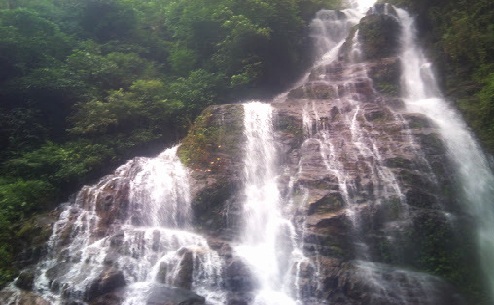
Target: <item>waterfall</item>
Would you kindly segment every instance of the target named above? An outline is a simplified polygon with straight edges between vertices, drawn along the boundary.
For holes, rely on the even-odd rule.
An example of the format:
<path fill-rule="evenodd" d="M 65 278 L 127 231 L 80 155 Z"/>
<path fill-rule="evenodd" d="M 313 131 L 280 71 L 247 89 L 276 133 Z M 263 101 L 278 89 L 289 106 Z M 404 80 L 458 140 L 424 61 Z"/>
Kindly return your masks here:
<path fill-rule="evenodd" d="M 268 104 L 263 104 L 259 102 L 244 103 L 244 122 L 246 138 L 244 164 L 245 188 L 245 198 L 243 215 L 245 222 L 240 245 L 236 247 L 235 252 L 247 262 L 256 277 L 260 287 L 254 298 L 253 304 L 260 305 L 285 305 L 296 304 L 291 287 L 292 278 L 290 271 L 300 250 L 297 249 L 295 231 L 292 223 L 281 214 L 281 198 L 277 179 L 278 173 L 277 154 L 273 130 L 273 108 Z"/>
<path fill-rule="evenodd" d="M 460 200 L 473 217 L 478 218 L 478 238 L 481 260 L 488 280 L 493 301 L 494 299 L 494 177 L 489 164 L 478 143 L 459 114 L 441 94 L 434 75 L 431 66 L 416 43 L 414 21 L 407 12 L 401 9 L 396 9 L 403 27 L 402 43 L 403 49 L 401 57 L 403 70 L 402 80 L 406 105 L 410 111 L 424 114 L 438 126 L 456 173 L 462 196 Z"/>
<path fill-rule="evenodd" d="M 115 173 L 104 178 L 96 185 L 83 187 L 73 203 L 65 205 L 54 227 L 49 243 L 48 258 L 37 266 L 34 290 L 53 304 L 64 304 L 65 300 L 86 301 L 119 287 L 124 287 L 122 305 L 135 305 L 146 304 L 155 295 L 165 294 L 170 296 L 174 294 L 172 287 L 191 289 L 205 297 L 209 304 L 224 304 L 224 294 L 221 289 L 222 258 L 210 248 L 205 238 L 191 231 L 190 195 L 188 170 L 182 165 L 176 155 L 177 146 L 165 151 L 155 158 L 136 158 L 117 169 Z"/>

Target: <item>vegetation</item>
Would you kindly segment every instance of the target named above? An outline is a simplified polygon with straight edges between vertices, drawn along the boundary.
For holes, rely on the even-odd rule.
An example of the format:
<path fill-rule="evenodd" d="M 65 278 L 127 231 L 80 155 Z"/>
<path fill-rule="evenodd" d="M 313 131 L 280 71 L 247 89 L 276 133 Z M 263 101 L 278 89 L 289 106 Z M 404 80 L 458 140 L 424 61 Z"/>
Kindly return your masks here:
<path fill-rule="evenodd" d="M 234 101 L 241 98 L 265 96 L 278 91 L 290 82 L 308 62 L 305 45 L 307 21 L 322 7 L 336 7 L 337 0 L 68 0 L 0 0 L 0 233 L 0 287 L 16 274 L 12 264 L 17 245 L 14 237 L 20 223 L 35 213 L 45 211 L 53 207 L 81 185 L 103 174 L 124 160 L 139 154 L 153 154 L 181 138 L 195 117 L 208 105 Z"/>

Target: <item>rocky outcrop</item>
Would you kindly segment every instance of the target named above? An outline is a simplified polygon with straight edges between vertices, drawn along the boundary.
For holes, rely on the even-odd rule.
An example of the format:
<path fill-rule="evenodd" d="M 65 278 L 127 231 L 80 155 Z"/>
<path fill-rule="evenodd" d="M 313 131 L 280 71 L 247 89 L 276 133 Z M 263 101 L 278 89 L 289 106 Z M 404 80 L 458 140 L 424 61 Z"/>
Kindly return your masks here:
<path fill-rule="evenodd" d="M 194 126 L 182 143 L 178 151 L 179 156 L 183 163 L 189 167 L 194 182 L 192 186 L 193 200 L 192 204 L 197 226 L 215 235 L 222 235 L 233 236 L 235 218 L 239 207 L 234 204 L 243 179 L 241 174 L 243 164 L 241 163 L 243 152 L 243 108 L 241 104 L 235 105 L 221 105 L 208 107 L 196 121 Z"/>
<path fill-rule="evenodd" d="M 147 305 L 201 305 L 205 304 L 205 298 L 193 293 L 188 290 L 176 288 L 164 287 L 160 286 L 156 286 L 152 289 L 146 304 Z"/>
<path fill-rule="evenodd" d="M 205 305 L 205 299 L 189 290 L 178 288 L 169 287 L 157 284 L 150 288 L 147 297 L 142 302 L 143 304 L 150 305 Z M 120 305 L 124 299 L 125 289 L 119 289 L 117 290 L 106 294 L 88 303 L 91 305 Z"/>
<path fill-rule="evenodd" d="M 468 217 L 459 206 L 453 190 L 454 185 L 445 149 L 434 125 L 423 116 L 408 112 L 400 96 L 401 63 L 398 57 L 400 26 L 393 15 L 371 14 L 363 19 L 356 33 L 363 56 L 356 60 L 345 53 L 345 46 L 338 61 L 315 67 L 304 84 L 291 90 L 286 99 L 272 103 L 276 113 L 275 128 L 281 166 L 284 170 L 279 179 L 283 194 L 292 193 L 292 200 L 299 200 L 298 222 L 303 223 L 304 251 L 317 265 L 320 286 L 314 285 L 315 266 L 307 263 L 301 267 L 300 280 L 301 290 L 307 305 L 315 295 L 334 304 L 461 304 L 465 302 L 445 280 L 428 273 L 451 278 L 448 268 L 463 264 L 475 254 L 466 246 L 461 246 L 461 239 L 456 230 L 445 225 L 451 212 L 462 223 L 468 223 Z M 228 215 L 228 209 L 238 198 L 230 196 L 216 206 Z M 443 261 L 443 267 L 433 267 L 433 261 Z M 289 191 L 287 181 L 295 181 L 293 189 Z M 350 36 L 347 41 L 347 52 L 354 38 Z M 245 271 L 240 286 L 245 288 Z M 469 230 L 460 234 L 469 239 Z M 228 279 L 236 284 L 237 276 Z M 408 268 L 422 271 L 412 273 Z M 236 159 L 233 153 L 228 159 Z M 440 236 L 444 239 L 432 241 Z"/>
<path fill-rule="evenodd" d="M 16 264 L 16 268 L 21 269 L 25 268 L 25 267 L 36 263 L 47 254 L 47 243 L 52 232 L 52 224 L 55 222 L 59 215 L 59 211 L 53 211 L 51 212 L 34 216 L 30 219 L 24 222 L 17 233 L 18 241 L 22 246 L 22 250 L 17 255 Z"/>
<path fill-rule="evenodd" d="M 113 291 L 126 285 L 124 276 L 123 272 L 115 268 L 109 268 L 100 273 L 100 275 L 89 284 L 86 293 L 85 299 L 88 301 L 92 300 L 100 296 Z"/>
<path fill-rule="evenodd" d="M 41 305 L 51 305 L 50 302 L 39 295 L 33 292 L 27 291 L 18 291 L 14 290 L 8 287 L 1 291 L 0 296 L 0 303 L 8 305 L 12 304 Z"/>

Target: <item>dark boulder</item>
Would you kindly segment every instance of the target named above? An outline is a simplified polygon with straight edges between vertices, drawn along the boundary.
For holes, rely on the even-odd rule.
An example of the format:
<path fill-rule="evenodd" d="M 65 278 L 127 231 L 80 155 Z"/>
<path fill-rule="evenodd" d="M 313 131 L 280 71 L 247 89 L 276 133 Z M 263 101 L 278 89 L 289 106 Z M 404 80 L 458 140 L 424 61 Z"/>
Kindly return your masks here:
<path fill-rule="evenodd" d="M 259 284 L 256 282 L 255 277 L 246 263 L 237 257 L 233 257 L 232 259 L 226 268 L 224 277 L 225 285 L 228 291 L 245 293 L 250 292 L 257 288 Z"/>
<path fill-rule="evenodd" d="M 194 293 L 189 290 L 178 288 L 173 288 L 159 285 L 155 285 L 151 290 L 146 305 L 201 305 L 205 304 L 205 298 Z"/>
<path fill-rule="evenodd" d="M 393 57 L 397 55 L 400 50 L 401 27 L 397 19 L 393 16 L 381 14 L 371 14 L 362 19 L 359 25 L 358 37 L 362 50 L 362 60 L 372 60 L 380 58 Z"/>
<path fill-rule="evenodd" d="M 85 300 L 88 301 L 117 289 L 125 286 L 126 284 L 123 272 L 114 268 L 109 268 L 103 271 L 97 278 L 90 283 L 87 289 L 85 296 Z"/>

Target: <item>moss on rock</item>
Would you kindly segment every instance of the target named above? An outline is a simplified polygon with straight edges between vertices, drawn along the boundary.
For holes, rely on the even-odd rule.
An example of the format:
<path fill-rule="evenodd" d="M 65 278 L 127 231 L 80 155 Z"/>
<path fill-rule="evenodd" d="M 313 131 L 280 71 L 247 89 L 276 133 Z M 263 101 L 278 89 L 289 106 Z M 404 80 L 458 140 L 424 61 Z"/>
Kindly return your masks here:
<path fill-rule="evenodd" d="M 217 172 L 227 167 L 232 162 L 231 158 L 240 154 L 242 140 L 243 138 L 243 107 L 239 104 L 211 106 L 204 110 L 202 114 L 197 118 L 194 125 L 187 136 L 183 141 L 178 151 L 178 156 L 185 165 L 195 170 L 211 172 Z"/>
<path fill-rule="evenodd" d="M 361 60 L 371 60 L 381 58 L 392 57 L 399 53 L 400 43 L 401 28 L 396 18 L 388 15 L 376 14 L 371 14 L 362 19 L 359 26 L 358 38 L 361 45 L 363 57 L 364 55 L 366 57 Z"/>
<path fill-rule="evenodd" d="M 375 90 L 382 94 L 386 95 L 395 96 L 400 96 L 401 64 L 399 58 L 394 57 L 383 59 L 378 61 L 378 64 L 369 66 L 368 73 L 369 77 L 373 79 L 373 83 Z"/>

